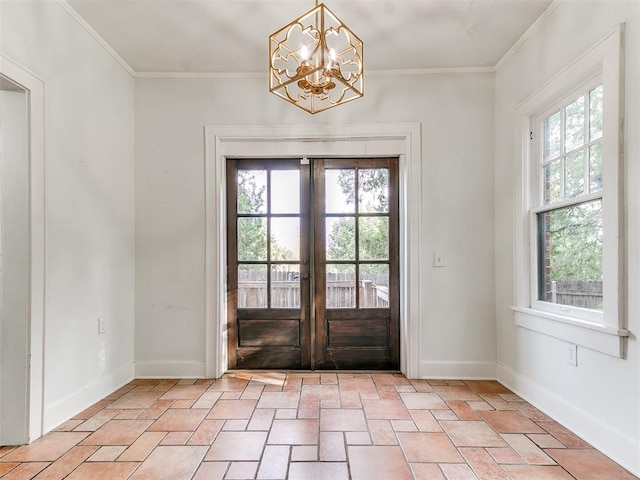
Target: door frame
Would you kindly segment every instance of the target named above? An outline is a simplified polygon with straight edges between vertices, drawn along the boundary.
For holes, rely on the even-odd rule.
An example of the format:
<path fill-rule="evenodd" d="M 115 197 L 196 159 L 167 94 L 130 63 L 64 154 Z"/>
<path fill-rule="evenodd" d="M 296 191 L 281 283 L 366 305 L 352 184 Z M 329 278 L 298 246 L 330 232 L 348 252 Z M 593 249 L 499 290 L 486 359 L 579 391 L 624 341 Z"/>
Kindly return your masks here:
<path fill-rule="evenodd" d="M 26 381 L 27 412 L 25 440 L 28 444 L 43 435 L 44 381 L 45 283 L 45 175 L 44 82 L 4 54 L 0 52 L 0 74 L 25 90 L 27 98 L 27 123 L 29 174 L 29 215 L 30 243 L 29 247 L 30 273 L 29 298 L 28 339 L 25 353 L 28 357 L 28 369 Z"/>
<path fill-rule="evenodd" d="M 363 125 L 255 126 L 205 126 L 205 259 L 205 372 L 208 377 L 219 377 L 227 371 L 226 250 L 226 158 L 243 158 L 363 157 L 399 157 L 400 283 L 400 370 L 408 378 L 418 378 L 420 373 L 420 320 L 425 301 L 420 289 L 424 276 L 420 239 L 422 219 L 422 180 L 421 125 L 417 123 Z"/>

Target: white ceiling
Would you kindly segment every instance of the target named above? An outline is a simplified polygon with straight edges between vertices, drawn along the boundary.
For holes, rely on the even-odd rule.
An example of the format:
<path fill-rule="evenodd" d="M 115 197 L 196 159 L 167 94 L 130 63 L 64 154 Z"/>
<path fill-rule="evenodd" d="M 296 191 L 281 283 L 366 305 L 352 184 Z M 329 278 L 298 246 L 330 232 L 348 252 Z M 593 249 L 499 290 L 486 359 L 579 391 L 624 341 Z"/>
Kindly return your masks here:
<path fill-rule="evenodd" d="M 267 70 L 268 36 L 314 6 L 314 0 L 66 0 L 76 11 L 136 72 L 181 73 L 256 73 Z M 365 69 L 372 70 L 460 68 L 494 67 L 550 4 L 552 0 L 325 0 L 325 4 L 363 40 L 365 47 Z"/>

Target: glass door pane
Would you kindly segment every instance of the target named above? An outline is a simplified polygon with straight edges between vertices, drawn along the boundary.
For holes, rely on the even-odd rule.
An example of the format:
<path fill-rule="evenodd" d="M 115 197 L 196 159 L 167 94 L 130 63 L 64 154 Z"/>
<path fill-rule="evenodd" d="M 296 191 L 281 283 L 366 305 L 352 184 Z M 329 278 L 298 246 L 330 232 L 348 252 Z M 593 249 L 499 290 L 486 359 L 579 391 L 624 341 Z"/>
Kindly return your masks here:
<path fill-rule="evenodd" d="M 325 208 L 324 212 L 325 222 L 326 296 L 326 308 L 384 308 L 386 302 L 373 299 L 374 293 L 382 295 L 383 284 L 379 290 L 370 279 L 363 278 L 361 274 L 375 271 L 386 272 L 388 288 L 389 254 L 389 168 L 338 168 L 325 170 Z M 371 262 L 375 260 L 376 264 L 360 265 L 362 261 Z"/>
<path fill-rule="evenodd" d="M 356 304 L 356 269 L 354 264 L 343 264 L 339 265 L 333 264 L 327 266 L 326 279 L 326 308 L 355 308 Z"/>
<path fill-rule="evenodd" d="M 300 214 L 300 189 L 294 187 L 300 184 L 300 170 L 273 170 L 270 172 L 271 178 L 271 186 L 270 191 L 271 195 L 270 212 L 276 214 Z"/>
<path fill-rule="evenodd" d="M 300 169 L 264 168 L 241 168 L 237 170 L 237 223 L 236 236 L 238 271 L 238 308 L 300 308 L 300 227 L 301 221 L 300 198 Z"/>
<path fill-rule="evenodd" d="M 240 264 L 238 267 L 238 297 L 237 304 L 238 308 L 267 308 L 267 266 L 256 264 L 247 265 Z"/>

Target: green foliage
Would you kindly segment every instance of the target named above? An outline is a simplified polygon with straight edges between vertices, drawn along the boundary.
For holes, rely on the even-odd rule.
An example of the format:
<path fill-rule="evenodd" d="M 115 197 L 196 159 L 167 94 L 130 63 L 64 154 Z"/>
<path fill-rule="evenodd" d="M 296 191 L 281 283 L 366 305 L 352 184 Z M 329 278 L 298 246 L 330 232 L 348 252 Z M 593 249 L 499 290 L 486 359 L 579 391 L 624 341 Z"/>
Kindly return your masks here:
<path fill-rule="evenodd" d="M 597 281 L 602 280 L 602 236 L 603 232 L 601 202 L 597 200 L 541 214 L 542 221 L 548 220 L 550 272 L 551 279 L 569 279 L 589 281 Z"/>
<path fill-rule="evenodd" d="M 388 211 L 388 169 L 358 169 L 358 200 L 360 210 L 364 212 L 381 213 Z M 239 261 L 267 261 L 267 225 L 264 217 L 240 217 L 237 224 L 238 256 Z M 237 205 L 238 213 L 249 214 L 266 213 L 266 170 L 238 170 Z M 361 217 L 359 226 L 360 240 L 359 251 L 361 260 L 388 260 L 388 221 L 386 217 Z M 343 217 L 332 223 L 327 234 L 327 258 L 334 260 L 355 260 L 355 222 L 353 217 Z M 339 185 L 351 203 L 356 199 L 354 170 L 341 170 L 338 180 Z M 271 261 L 278 261 L 292 258 L 292 252 L 287 248 L 279 244 L 272 234 L 271 241 Z M 333 270 L 341 272 L 352 272 L 353 267 L 349 265 L 333 265 Z M 388 269 L 387 265 L 369 265 L 368 269 L 373 273 L 377 270 L 385 273 Z M 261 265 L 243 267 L 261 269 Z"/>
<path fill-rule="evenodd" d="M 258 217 L 238 218 L 237 227 L 238 260 L 266 260 L 267 246 L 266 226 L 264 220 Z M 237 192 L 237 212 L 242 213 L 258 213 L 266 211 L 265 205 L 266 199 L 266 183 L 264 179 L 265 172 L 257 171 L 239 170 L 237 176 L 238 185 Z M 258 180 L 257 176 L 262 177 Z"/>
<path fill-rule="evenodd" d="M 327 259 L 332 260 L 355 260 L 355 223 L 352 217 L 343 217 L 334 222 L 330 223 L 330 231 L 327 232 Z"/>
<path fill-rule="evenodd" d="M 359 223 L 360 247 L 360 260 L 388 260 L 389 256 L 389 226 L 387 217 L 361 217 Z"/>
<path fill-rule="evenodd" d="M 360 210 L 380 212 L 386 212 L 388 209 L 388 187 L 389 181 L 387 169 L 358 169 L 358 199 Z M 355 193 L 355 176 L 352 169 L 345 169 L 340 171 L 338 178 L 338 183 L 347 198 L 347 203 L 351 203 L 356 198 Z"/>
<path fill-rule="evenodd" d="M 238 219 L 237 236 L 238 260 L 244 260 L 267 261 L 267 228 L 266 219 L 259 217 L 243 217 Z M 238 184 L 237 193 L 237 205 L 238 213 L 254 214 L 266 212 L 266 171 L 254 170 L 239 170 L 237 177 Z M 272 234 L 271 239 L 271 261 L 277 261 L 292 258 L 292 252 L 278 243 Z M 256 265 L 255 269 L 262 269 L 261 265 Z"/>
<path fill-rule="evenodd" d="M 341 170 L 337 180 L 349 204 L 357 197 L 359 204 L 359 211 L 364 212 L 384 213 L 388 211 L 388 169 L 358 169 L 358 190 L 356 194 L 355 176 L 352 169 Z M 386 217 L 360 217 L 358 226 L 360 242 L 358 246 L 360 260 L 388 260 L 388 244 L 389 234 L 388 221 Z M 327 258 L 334 260 L 355 260 L 355 222 L 353 217 L 342 217 L 330 224 L 330 229 L 327 233 Z M 340 272 L 352 271 L 352 265 L 333 265 L 333 269 Z M 370 271 L 386 272 L 389 268 L 385 265 L 369 265 Z"/>

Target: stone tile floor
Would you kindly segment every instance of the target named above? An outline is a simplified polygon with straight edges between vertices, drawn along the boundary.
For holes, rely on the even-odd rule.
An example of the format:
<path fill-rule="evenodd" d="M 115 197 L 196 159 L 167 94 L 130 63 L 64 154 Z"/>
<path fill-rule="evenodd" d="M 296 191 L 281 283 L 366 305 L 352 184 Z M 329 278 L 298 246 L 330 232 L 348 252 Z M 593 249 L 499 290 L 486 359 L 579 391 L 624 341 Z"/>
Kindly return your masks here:
<path fill-rule="evenodd" d="M 0 447 L 0 479 L 5 480 L 32 479 L 43 480 L 126 480 L 235 480 L 258 479 L 321 480 L 571 480 L 627 480 L 635 477 L 550 418 L 495 381 L 408 380 L 400 374 L 234 372 L 216 380 L 135 380 L 30 445 L 19 447 Z"/>

